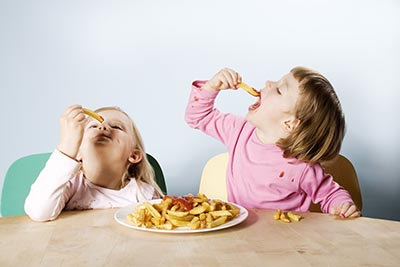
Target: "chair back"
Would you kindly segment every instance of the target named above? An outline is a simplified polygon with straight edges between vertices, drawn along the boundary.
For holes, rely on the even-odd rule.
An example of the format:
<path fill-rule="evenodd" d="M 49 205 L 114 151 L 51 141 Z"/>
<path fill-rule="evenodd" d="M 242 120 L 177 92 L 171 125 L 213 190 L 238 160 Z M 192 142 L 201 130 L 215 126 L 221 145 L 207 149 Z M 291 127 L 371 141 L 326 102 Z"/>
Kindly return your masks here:
<path fill-rule="evenodd" d="M 321 164 L 325 172 L 331 174 L 335 182 L 336 182 L 348 191 L 352 198 L 355 204 L 360 211 L 362 210 L 362 198 L 359 184 L 357 175 L 354 167 L 350 161 L 343 155 L 339 154 L 336 158 L 330 161 Z M 316 212 L 321 211 L 319 204 L 312 203 L 310 207 L 310 211 Z"/>
<path fill-rule="evenodd" d="M 223 201 L 227 201 L 226 176 L 227 169 L 228 163 L 229 158 L 228 153 L 223 153 L 215 156 L 208 160 L 202 172 L 199 190 L 200 193 L 204 193 L 208 198 L 219 199 Z"/>
<path fill-rule="evenodd" d="M 222 153 L 211 158 L 206 164 L 203 170 L 200 183 L 199 192 L 205 194 L 210 198 L 220 199 L 226 201 L 227 199 L 226 178 L 226 174 L 229 158 L 227 153 Z M 357 175 L 353 166 L 349 160 L 342 155 L 338 155 L 334 160 L 322 164 L 322 166 L 326 172 L 332 175 L 334 180 L 348 191 L 359 210 L 362 210 L 362 200 Z M 310 211 L 317 212 L 321 212 L 320 205 L 312 203 L 310 207 Z"/>
<path fill-rule="evenodd" d="M 1 197 L 1 216 L 16 216 L 25 214 L 24 207 L 24 203 L 26 198 L 29 193 L 31 185 L 32 185 L 45 165 L 51 154 L 52 153 L 43 153 L 39 154 L 35 154 L 23 157 L 12 163 L 7 172 L 4 181 Z M 155 174 L 155 181 L 166 195 L 167 190 L 163 173 L 161 167 L 155 158 L 149 154 L 147 154 L 147 158 L 154 170 Z"/>

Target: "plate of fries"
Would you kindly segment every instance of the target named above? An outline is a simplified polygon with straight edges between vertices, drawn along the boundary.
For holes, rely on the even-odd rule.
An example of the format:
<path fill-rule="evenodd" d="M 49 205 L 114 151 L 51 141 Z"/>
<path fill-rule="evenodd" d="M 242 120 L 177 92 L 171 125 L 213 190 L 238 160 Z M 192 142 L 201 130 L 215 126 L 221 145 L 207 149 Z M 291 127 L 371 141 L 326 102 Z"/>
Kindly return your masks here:
<path fill-rule="evenodd" d="M 168 233 L 193 233 L 213 231 L 228 228 L 236 225 L 244 221 L 248 215 L 248 211 L 239 205 L 215 199 L 209 199 L 203 194 L 197 194 L 196 196 L 190 195 L 182 197 L 170 196 L 166 196 L 162 199 L 157 199 L 139 203 L 135 203 L 119 209 L 114 215 L 115 220 L 119 223 L 125 226 L 136 229 L 146 231 Z"/>

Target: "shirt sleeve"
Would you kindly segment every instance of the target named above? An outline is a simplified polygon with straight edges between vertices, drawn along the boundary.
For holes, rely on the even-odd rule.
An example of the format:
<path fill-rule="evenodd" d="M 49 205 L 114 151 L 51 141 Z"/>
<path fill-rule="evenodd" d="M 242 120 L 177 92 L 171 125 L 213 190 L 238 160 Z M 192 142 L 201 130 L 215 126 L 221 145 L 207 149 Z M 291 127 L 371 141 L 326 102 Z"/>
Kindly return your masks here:
<path fill-rule="evenodd" d="M 245 123 L 245 119 L 228 113 L 225 114 L 214 108 L 215 99 L 219 92 L 220 91 L 212 92 L 201 88 L 205 83 L 205 81 L 195 81 L 192 85 L 192 89 L 186 110 L 185 119 L 188 125 L 194 129 L 198 129 L 222 142 L 225 146 L 228 144 L 235 130 Z"/>
<path fill-rule="evenodd" d="M 58 217 L 73 193 L 73 189 L 71 180 L 78 175 L 81 165 L 80 163 L 70 158 L 59 151 L 55 150 L 50 157 L 45 166 L 34 183 L 32 185 L 28 196 L 25 201 L 25 211 L 32 220 L 39 221 L 44 221 L 53 220 Z"/>
<path fill-rule="evenodd" d="M 320 203 L 321 209 L 324 213 L 329 213 L 330 209 L 342 203 L 348 202 L 353 204 L 354 203 L 350 195 L 346 190 L 333 180 L 333 177 L 329 174 L 325 173 L 321 166 L 318 163 L 313 165 L 307 165 L 302 177 L 300 185 L 301 188 L 307 195 L 311 197 L 312 202 L 316 203 Z"/>

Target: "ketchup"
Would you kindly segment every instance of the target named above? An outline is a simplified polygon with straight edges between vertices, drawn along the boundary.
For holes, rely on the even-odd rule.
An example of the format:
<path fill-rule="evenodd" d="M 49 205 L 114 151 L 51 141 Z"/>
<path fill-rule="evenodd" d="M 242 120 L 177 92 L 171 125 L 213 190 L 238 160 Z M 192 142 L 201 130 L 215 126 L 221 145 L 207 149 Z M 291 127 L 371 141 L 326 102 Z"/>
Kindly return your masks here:
<path fill-rule="evenodd" d="M 190 211 L 193 207 L 193 196 L 189 195 L 181 197 L 167 195 L 163 197 L 163 200 L 165 200 L 168 198 L 172 199 L 172 204 L 175 205 L 177 204 L 181 206 L 181 208 L 185 211 Z"/>

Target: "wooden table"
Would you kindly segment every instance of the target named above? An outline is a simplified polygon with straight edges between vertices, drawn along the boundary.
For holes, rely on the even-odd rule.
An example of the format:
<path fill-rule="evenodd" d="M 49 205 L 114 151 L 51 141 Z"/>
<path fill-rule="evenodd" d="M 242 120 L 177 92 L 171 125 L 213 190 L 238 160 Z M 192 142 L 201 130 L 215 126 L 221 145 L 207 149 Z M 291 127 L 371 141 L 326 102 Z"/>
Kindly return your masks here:
<path fill-rule="evenodd" d="M 315 213 L 304 213 L 304 220 L 287 224 L 273 220 L 273 211 L 249 210 L 249 216 L 245 222 L 232 228 L 212 232 L 189 234 L 170 234 L 146 232 L 124 227 L 113 220 L 114 210 L 90 210 L 84 211 L 65 212 L 55 221 L 43 223 L 32 222 L 27 216 L 0 218 L 0 266 L 145 266 L 289 266 L 400 266 L 400 222 L 367 218 L 360 218 L 353 220 L 341 220 L 325 214 Z"/>

